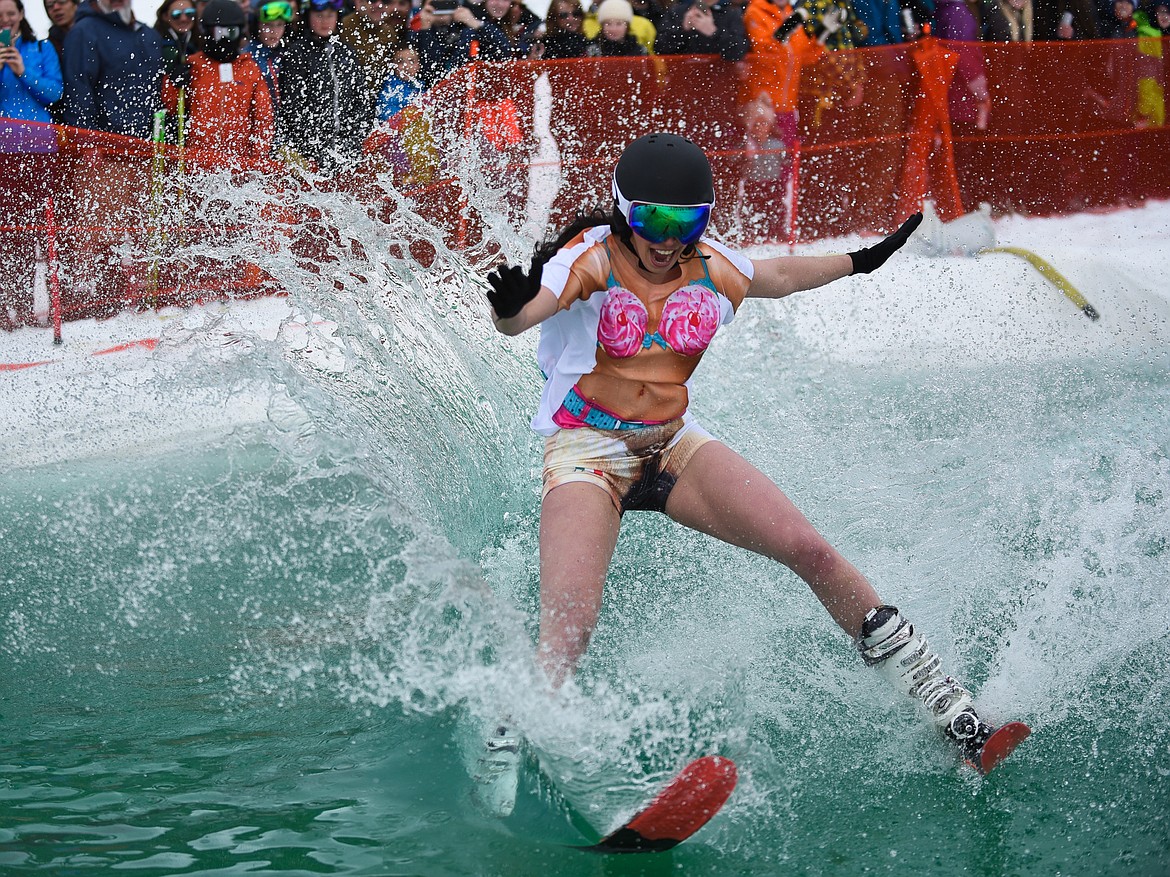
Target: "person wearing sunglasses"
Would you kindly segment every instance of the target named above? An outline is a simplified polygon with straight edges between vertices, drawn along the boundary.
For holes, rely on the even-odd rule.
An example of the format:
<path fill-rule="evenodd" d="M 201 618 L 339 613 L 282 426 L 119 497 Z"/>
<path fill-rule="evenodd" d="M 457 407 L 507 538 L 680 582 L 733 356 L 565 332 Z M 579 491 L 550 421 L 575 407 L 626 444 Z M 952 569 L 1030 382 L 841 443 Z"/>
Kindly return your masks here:
<path fill-rule="evenodd" d="M 299 21 L 282 54 L 278 83 L 281 96 L 278 120 L 278 139 L 285 154 L 292 162 L 309 162 L 323 172 L 332 173 L 358 162 L 364 134 L 368 98 L 363 94 L 364 80 L 358 61 L 352 50 L 336 34 L 343 0 L 310 0 L 302 8 Z"/>
<path fill-rule="evenodd" d="M 50 23 L 47 40 L 57 52 L 58 60 L 63 72 L 64 66 L 63 54 L 65 38 L 74 21 L 77 9 L 78 0 L 44 0 L 44 9 Z M 63 107 L 63 101 L 59 99 L 49 106 L 49 110 L 52 121 L 57 124 L 64 124 Z"/>
<path fill-rule="evenodd" d="M 167 50 L 173 48 L 184 57 L 196 50 L 195 33 L 196 29 L 197 13 L 193 0 L 167 0 L 158 9 L 156 15 L 155 29 L 163 39 L 165 57 L 175 53 Z"/>
<path fill-rule="evenodd" d="M 537 659 L 555 688 L 576 670 L 598 621 L 608 569 L 625 512 L 661 511 L 678 523 L 781 562 L 802 578 L 844 631 L 854 638 L 867 663 L 883 668 L 903 691 L 921 697 L 937 726 L 961 746 L 981 746 L 992 730 L 976 716 L 968 690 L 939 670 L 937 656 L 896 608 L 884 605 L 867 579 L 819 534 L 779 487 L 730 448 L 712 437 L 689 412 L 690 378 L 721 326 L 731 321 L 747 297 L 776 299 L 879 268 L 902 246 L 923 218 L 917 213 L 886 239 L 848 254 L 751 259 L 705 236 L 714 206 L 714 181 L 709 161 L 699 146 L 677 135 L 657 132 L 637 139 L 625 148 L 612 174 L 613 211 L 579 218 L 550 243 L 538 247 L 530 267 L 501 266 L 488 274 L 493 322 L 502 334 L 515 335 L 539 324 L 538 365 L 547 379 L 532 426 L 545 440 L 540 539 L 540 617 Z"/>
<path fill-rule="evenodd" d="M 193 0 L 164 0 L 156 12 L 156 21 L 154 27 L 161 37 L 165 76 L 167 80 L 185 87 L 190 74 L 188 57 L 198 50 L 197 23 L 197 11 Z M 173 143 L 178 140 L 177 121 L 173 113 L 167 119 L 167 140 Z"/>
<path fill-rule="evenodd" d="M 545 30 L 537 51 L 537 57 L 543 60 L 554 60 L 584 57 L 586 53 L 587 42 L 582 32 L 584 13 L 578 0 L 551 0 L 545 19 Z"/>
<path fill-rule="evenodd" d="M 63 51 L 65 37 L 74 22 L 77 10 L 78 0 L 44 0 L 43 6 L 50 25 L 48 33 L 48 40 L 56 49 L 60 58 Z"/>

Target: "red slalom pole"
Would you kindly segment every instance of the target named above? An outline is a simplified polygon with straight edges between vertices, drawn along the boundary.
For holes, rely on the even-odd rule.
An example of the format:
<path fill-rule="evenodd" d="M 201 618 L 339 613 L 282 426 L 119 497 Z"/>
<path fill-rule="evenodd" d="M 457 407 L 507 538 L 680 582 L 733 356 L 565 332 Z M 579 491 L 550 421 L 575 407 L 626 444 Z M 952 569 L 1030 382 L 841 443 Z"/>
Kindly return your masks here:
<path fill-rule="evenodd" d="M 60 294 L 59 273 L 57 250 L 56 228 L 54 214 L 53 199 L 50 195 L 47 200 L 46 210 L 50 305 L 53 323 L 53 344 L 63 344 Z"/>

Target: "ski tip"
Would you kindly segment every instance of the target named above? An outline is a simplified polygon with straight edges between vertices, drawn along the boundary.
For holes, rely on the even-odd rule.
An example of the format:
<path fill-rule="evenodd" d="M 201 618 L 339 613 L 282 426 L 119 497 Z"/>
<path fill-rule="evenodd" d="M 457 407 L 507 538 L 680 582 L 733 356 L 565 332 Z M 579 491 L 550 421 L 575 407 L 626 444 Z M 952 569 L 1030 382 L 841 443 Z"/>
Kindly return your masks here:
<path fill-rule="evenodd" d="M 653 801 L 618 830 L 605 837 L 597 844 L 586 849 L 598 852 L 658 852 L 668 850 L 690 837 L 716 815 L 731 795 L 739 776 L 733 760 L 719 756 L 705 756 L 688 764 Z"/>
<path fill-rule="evenodd" d="M 978 762 L 972 765 L 982 774 L 986 775 L 1005 760 L 1031 733 L 1030 727 L 1022 722 L 1010 722 L 996 729 L 984 744 L 979 753 Z"/>

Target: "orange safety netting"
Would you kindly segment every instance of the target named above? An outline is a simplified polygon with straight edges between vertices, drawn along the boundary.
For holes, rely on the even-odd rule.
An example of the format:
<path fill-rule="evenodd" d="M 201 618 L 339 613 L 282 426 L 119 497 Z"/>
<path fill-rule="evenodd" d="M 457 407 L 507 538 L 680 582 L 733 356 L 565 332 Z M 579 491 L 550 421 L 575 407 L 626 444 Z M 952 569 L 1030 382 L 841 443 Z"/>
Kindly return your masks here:
<path fill-rule="evenodd" d="M 949 43 L 928 38 L 913 44 L 830 53 L 802 71 L 796 132 L 771 131 L 768 101 L 740 104 L 756 68 L 702 55 L 473 65 L 456 71 L 429 93 L 422 108 L 405 112 L 366 141 L 366 166 L 323 184 L 276 163 L 234 165 L 241 178 L 258 175 L 279 195 L 263 214 L 273 241 L 283 235 L 306 261 L 327 259 L 331 233 L 296 191 L 334 187 L 371 202 L 373 216 L 399 209 L 379 187 L 368 185 L 372 172 L 390 174 L 413 208 L 443 231 L 452 248 L 477 246 L 484 240 L 484 210 L 499 211 L 517 228 L 536 214 L 554 229 L 584 207 L 608 206 L 611 167 L 626 142 L 652 130 L 681 131 L 708 151 L 716 174 L 718 232 L 733 242 L 745 244 L 888 230 L 930 197 L 945 221 L 986 202 L 997 212 L 1064 213 L 1170 197 L 1170 132 L 1164 125 L 1170 45 L 1159 39 L 1020 44 Z M 127 305 L 181 304 L 212 296 L 268 293 L 278 286 L 257 264 L 173 255 L 186 245 L 258 233 L 215 220 L 216 210 L 193 202 L 182 181 L 208 167 L 223 167 L 226 157 L 93 132 L 56 128 L 56 152 L 14 152 L 43 141 L 48 126 L 0 121 L 0 174 L 12 192 L 0 209 L 0 268 L 56 250 L 60 263 L 54 270 L 64 319 L 115 311 Z M 976 124 L 974 76 L 985 75 L 991 108 L 985 128 Z M 488 180 L 500 203 L 486 203 L 482 191 L 466 192 L 468 156 L 481 180 Z M 55 207 L 52 224 L 44 217 L 50 196 Z"/>

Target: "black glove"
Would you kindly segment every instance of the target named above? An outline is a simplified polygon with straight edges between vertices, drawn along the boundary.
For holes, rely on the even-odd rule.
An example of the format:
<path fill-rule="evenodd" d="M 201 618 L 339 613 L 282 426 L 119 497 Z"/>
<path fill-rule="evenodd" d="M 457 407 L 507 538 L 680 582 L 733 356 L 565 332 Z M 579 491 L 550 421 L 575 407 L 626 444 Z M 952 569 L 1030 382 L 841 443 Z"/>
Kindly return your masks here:
<path fill-rule="evenodd" d="M 852 274 L 865 273 L 870 273 L 885 263 L 888 258 L 897 250 L 903 246 L 909 237 L 921 222 L 923 218 L 922 213 L 918 212 L 907 219 L 898 230 L 891 234 L 875 245 L 849 253 L 853 266 Z"/>
<path fill-rule="evenodd" d="M 804 24 L 809 18 L 809 12 L 802 7 L 797 6 L 792 14 L 782 22 L 780 26 L 774 31 L 773 38 L 778 42 L 786 42 L 793 32 Z"/>
<path fill-rule="evenodd" d="M 527 274 L 520 266 L 501 265 L 488 273 L 487 278 L 492 290 L 486 294 L 498 318 L 507 319 L 518 314 L 526 304 L 534 298 L 540 289 L 543 263 L 535 262 Z"/>
<path fill-rule="evenodd" d="M 191 68 L 190 64 L 183 61 L 178 61 L 172 68 L 169 73 L 169 77 L 174 87 L 179 90 L 185 90 L 189 88 L 191 83 Z"/>

